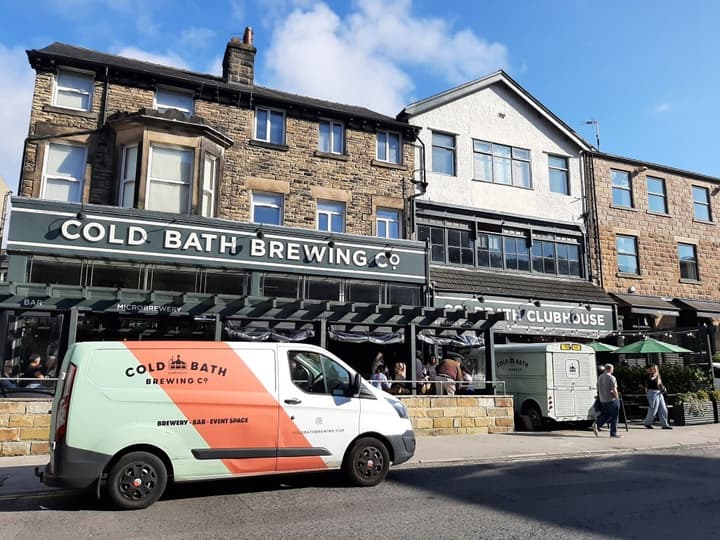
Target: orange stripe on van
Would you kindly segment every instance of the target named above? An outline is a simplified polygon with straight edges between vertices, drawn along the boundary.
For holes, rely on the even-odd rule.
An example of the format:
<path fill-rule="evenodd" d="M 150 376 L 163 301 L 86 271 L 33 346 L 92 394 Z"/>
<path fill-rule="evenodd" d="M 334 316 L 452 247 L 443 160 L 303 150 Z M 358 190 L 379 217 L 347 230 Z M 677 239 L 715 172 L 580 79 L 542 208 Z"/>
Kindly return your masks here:
<path fill-rule="evenodd" d="M 279 431 L 282 435 L 283 448 L 312 448 L 311 444 L 301 433 L 273 395 L 269 392 L 237 353 L 228 344 L 220 342 L 151 342 L 124 342 L 139 362 L 146 366 L 158 366 L 158 361 L 163 363 L 163 369 L 145 373 L 146 378 L 154 378 L 206 442 L 210 449 L 272 449 L 277 448 Z M 232 474 L 252 474 L 276 472 L 275 458 L 249 458 L 245 459 L 224 459 L 223 463 Z M 299 458 L 281 458 L 281 470 L 314 470 L 327 468 L 321 457 L 303 457 Z M 183 374 L 193 382 L 178 383 Z"/>

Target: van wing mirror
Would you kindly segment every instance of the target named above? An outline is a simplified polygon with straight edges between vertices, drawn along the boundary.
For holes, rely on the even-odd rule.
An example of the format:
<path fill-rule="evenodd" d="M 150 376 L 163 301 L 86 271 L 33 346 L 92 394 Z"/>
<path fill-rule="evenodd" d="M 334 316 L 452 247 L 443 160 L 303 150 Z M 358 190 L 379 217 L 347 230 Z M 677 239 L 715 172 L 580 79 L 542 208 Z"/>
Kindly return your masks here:
<path fill-rule="evenodd" d="M 362 387 L 362 379 L 359 373 L 355 373 L 352 382 L 350 389 L 350 396 L 355 396 L 359 395 Z"/>

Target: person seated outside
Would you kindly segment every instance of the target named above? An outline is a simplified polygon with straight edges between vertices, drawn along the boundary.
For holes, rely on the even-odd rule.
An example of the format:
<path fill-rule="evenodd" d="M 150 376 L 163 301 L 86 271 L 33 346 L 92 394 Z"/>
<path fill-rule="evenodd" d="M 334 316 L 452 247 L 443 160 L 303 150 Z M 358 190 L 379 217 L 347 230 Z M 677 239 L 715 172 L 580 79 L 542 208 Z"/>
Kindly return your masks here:
<path fill-rule="evenodd" d="M 36 353 L 32 353 L 28 359 L 28 362 L 23 372 L 21 377 L 25 379 L 42 379 L 46 377 L 46 369 L 42 362 L 42 357 Z M 23 386 L 30 388 L 37 388 L 43 385 L 41 382 L 23 381 Z"/>
<path fill-rule="evenodd" d="M 391 386 L 385 374 L 385 367 L 383 364 L 379 364 L 371 377 L 371 384 L 377 388 L 386 391 L 386 392 L 390 390 Z"/>
<path fill-rule="evenodd" d="M 394 373 L 392 378 L 392 382 L 390 390 L 390 393 L 395 394 L 411 394 L 410 386 L 411 383 L 402 382 L 407 380 L 407 370 L 405 362 L 397 362 L 394 366 Z"/>
<path fill-rule="evenodd" d="M 13 374 L 13 368 L 10 364 L 5 364 L 3 371 L 2 378 L 0 378 L 0 389 L 4 390 L 9 389 L 14 389 L 18 387 L 14 380 L 12 380 Z"/>
<path fill-rule="evenodd" d="M 462 377 L 462 381 L 459 385 L 458 392 L 460 394 L 475 394 L 475 389 L 473 383 L 473 377 L 471 373 L 465 366 L 461 365 Z"/>
<path fill-rule="evenodd" d="M 457 382 L 462 381 L 462 356 L 456 353 L 448 352 L 445 357 L 440 363 L 436 369 L 437 375 L 437 394 L 454 396 L 457 390 Z"/>

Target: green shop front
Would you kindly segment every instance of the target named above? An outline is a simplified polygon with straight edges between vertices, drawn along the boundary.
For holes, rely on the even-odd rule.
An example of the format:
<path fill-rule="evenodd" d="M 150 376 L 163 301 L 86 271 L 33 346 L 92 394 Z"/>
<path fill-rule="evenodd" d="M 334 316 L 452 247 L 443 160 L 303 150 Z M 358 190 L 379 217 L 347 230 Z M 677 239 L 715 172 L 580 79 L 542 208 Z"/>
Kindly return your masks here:
<path fill-rule="evenodd" d="M 30 353 L 61 356 L 72 342 L 94 340 L 261 340 L 306 341 L 329 348 L 367 376 L 373 356 L 381 350 L 389 363 L 402 360 L 412 367 L 419 334 L 434 335 L 457 329 L 456 333 L 486 331 L 495 321 L 485 312 L 463 314 L 432 306 L 428 293 L 428 265 L 424 243 L 348 235 L 100 206 L 70 204 L 26 198 L 13 198 L 5 240 L 8 259 L 7 282 L 0 284 L 0 337 L 6 366 L 22 366 Z"/>

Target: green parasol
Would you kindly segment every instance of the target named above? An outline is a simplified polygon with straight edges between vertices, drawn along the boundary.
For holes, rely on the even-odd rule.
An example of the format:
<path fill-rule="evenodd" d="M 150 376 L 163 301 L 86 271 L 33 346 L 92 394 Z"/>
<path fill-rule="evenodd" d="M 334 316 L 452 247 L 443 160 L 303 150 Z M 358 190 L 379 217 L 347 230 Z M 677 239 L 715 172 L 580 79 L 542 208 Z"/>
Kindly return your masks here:
<path fill-rule="evenodd" d="M 608 344 L 600 342 L 594 341 L 586 344 L 597 352 L 610 352 L 615 351 L 618 347 Z"/>
<path fill-rule="evenodd" d="M 657 340 L 652 338 L 645 337 L 645 338 L 614 350 L 612 354 L 632 354 L 655 353 L 687 353 L 692 352 L 691 350 L 675 345 Z"/>

